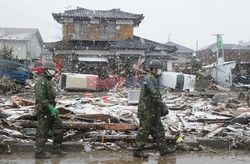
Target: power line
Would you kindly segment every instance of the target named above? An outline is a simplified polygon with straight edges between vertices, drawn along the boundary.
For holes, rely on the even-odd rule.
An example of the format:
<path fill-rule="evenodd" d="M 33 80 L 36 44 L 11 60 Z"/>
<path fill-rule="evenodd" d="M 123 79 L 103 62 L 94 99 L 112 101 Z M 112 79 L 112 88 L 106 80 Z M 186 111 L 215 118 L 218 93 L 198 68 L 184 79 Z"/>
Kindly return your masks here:
<path fill-rule="evenodd" d="M 22 13 L 18 11 L 16 11 L 12 9 L 6 7 L 2 5 L 0 5 L 0 7 L 10 12 L 17 14 L 17 15 L 25 17 L 29 19 L 43 24 L 46 25 L 47 29 L 47 33 L 45 37 L 47 41 L 48 38 L 49 28 L 50 27 L 51 27 L 49 22 L 45 22 L 30 16 Z M 54 27 L 60 30 L 62 29 L 58 27 L 53 25 L 52 27 Z"/>
<path fill-rule="evenodd" d="M 1 5 L 0 6 L 0 7 L 6 10 L 14 13 L 19 15 L 20 17 L 20 15 L 25 17 L 31 20 L 44 24 L 47 26 L 51 26 L 49 25 L 50 23 L 49 22 L 45 22 L 30 16 L 22 13 L 18 11 L 16 11 L 14 10 Z M 56 28 L 57 28 L 61 30 L 62 29 L 56 26 L 52 26 Z"/>

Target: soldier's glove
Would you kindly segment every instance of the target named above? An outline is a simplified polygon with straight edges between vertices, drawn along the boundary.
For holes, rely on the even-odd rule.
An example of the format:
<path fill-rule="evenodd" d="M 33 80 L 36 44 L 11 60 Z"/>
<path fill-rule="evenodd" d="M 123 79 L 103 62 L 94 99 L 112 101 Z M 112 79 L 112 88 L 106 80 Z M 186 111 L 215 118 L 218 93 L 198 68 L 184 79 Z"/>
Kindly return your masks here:
<path fill-rule="evenodd" d="M 162 116 L 165 116 L 169 114 L 169 111 L 167 106 L 165 104 L 162 110 Z"/>
<path fill-rule="evenodd" d="M 53 116 L 58 117 L 59 113 L 59 112 L 54 106 L 50 105 L 48 107 Z"/>

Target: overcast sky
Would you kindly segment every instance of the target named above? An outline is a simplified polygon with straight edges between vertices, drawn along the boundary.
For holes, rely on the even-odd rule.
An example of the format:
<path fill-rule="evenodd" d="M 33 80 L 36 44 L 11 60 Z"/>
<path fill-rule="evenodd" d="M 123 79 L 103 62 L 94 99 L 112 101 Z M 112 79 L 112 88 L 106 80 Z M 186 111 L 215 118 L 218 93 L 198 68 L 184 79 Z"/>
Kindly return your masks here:
<path fill-rule="evenodd" d="M 61 26 L 53 18 L 51 12 L 62 12 L 67 9 L 75 9 L 77 6 L 89 9 L 105 10 L 115 8 L 120 8 L 121 10 L 138 14 L 144 14 L 145 17 L 140 26 L 135 31 L 135 35 L 156 41 L 162 43 L 167 43 L 170 32 L 170 40 L 177 43 L 188 47 L 194 49 L 196 48 L 196 42 L 198 39 L 199 48 L 201 48 L 215 42 L 215 37 L 211 34 L 220 33 L 224 33 L 224 43 L 238 43 L 239 40 L 250 41 L 250 0 L 0 0 L 0 27 L 39 28 L 44 41 L 52 41 L 59 40 L 61 33 Z"/>

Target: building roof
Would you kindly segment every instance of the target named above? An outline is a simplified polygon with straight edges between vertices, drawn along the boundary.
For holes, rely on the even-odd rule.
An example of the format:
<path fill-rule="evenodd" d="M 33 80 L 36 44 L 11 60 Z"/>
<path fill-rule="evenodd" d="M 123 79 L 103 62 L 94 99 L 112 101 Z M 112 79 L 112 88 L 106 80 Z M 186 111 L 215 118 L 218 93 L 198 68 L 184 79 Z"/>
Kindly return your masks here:
<path fill-rule="evenodd" d="M 38 29 L 28 28 L 12 28 L 0 27 L 0 40 L 5 40 L 26 41 L 31 40 L 32 37 L 37 34 L 42 45 L 42 42 L 43 44 L 42 38 Z"/>
<path fill-rule="evenodd" d="M 124 41 L 94 41 L 96 42 L 90 41 L 70 41 L 66 42 L 62 41 L 51 43 L 47 43 L 45 44 L 46 48 L 53 51 L 54 50 L 84 50 L 88 49 L 101 50 L 121 49 L 130 50 L 137 50 L 156 51 L 166 51 L 169 53 L 175 52 L 178 49 L 174 46 L 170 46 L 152 41 L 150 40 L 135 36 L 132 38 L 134 39 L 130 38 Z"/>
<path fill-rule="evenodd" d="M 149 51 L 168 51 L 169 53 L 174 52 L 178 49 L 174 46 L 170 46 L 166 45 L 156 42 L 140 37 L 136 36 L 134 36 L 132 40 L 132 38 L 130 38 L 124 41 L 113 42 L 111 43 L 111 47 L 117 49 L 143 49 Z"/>
<path fill-rule="evenodd" d="M 108 50 L 110 45 L 108 41 L 94 41 L 96 42 L 90 41 L 81 41 L 73 40 L 71 41 L 66 42 L 64 41 L 52 42 L 48 43 L 44 43 L 46 49 L 51 50 L 49 51 L 62 50 Z"/>
<path fill-rule="evenodd" d="M 250 46 L 250 41 L 246 41 L 248 42 L 243 42 L 239 44 L 242 46 Z"/>
<path fill-rule="evenodd" d="M 56 21 L 60 23 L 61 22 L 60 20 L 64 18 L 73 18 L 85 20 L 96 19 L 113 19 L 120 20 L 118 19 L 127 20 L 134 20 L 135 24 L 135 25 L 139 25 L 144 18 L 143 14 L 135 14 L 122 11 L 120 9 L 102 10 L 91 10 L 79 7 L 77 7 L 77 9 L 72 10 L 68 10 L 63 13 L 52 13 L 53 16 Z"/>
<path fill-rule="evenodd" d="M 223 49 L 235 50 L 244 49 L 248 49 L 249 51 L 250 47 L 250 46 L 245 45 L 231 44 L 223 44 Z M 209 49 L 212 50 L 216 50 L 217 47 L 215 42 L 214 44 L 212 44 L 203 48 L 202 48 L 197 51 L 201 51 Z"/>
<path fill-rule="evenodd" d="M 170 41 L 169 40 L 166 44 L 166 45 L 171 46 L 175 46 L 179 49 L 175 52 L 188 53 L 194 53 L 194 50 L 191 49 L 186 47 Z"/>

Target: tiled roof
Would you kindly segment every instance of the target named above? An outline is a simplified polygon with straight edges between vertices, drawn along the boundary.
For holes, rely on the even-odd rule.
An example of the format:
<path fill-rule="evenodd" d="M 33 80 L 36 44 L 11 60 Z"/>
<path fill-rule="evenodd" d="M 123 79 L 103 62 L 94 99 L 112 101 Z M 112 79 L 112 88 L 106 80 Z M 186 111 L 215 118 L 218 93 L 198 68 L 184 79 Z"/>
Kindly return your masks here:
<path fill-rule="evenodd" d="M 223 49 L 250 49 L 250 47 L 238 45 L 236 44 L 223 44 Z M 212 49 L 210 50 L 215 49 L 216 49 L 216 43 L 212 44 L 206 47 L 200 49 L 197 51 L 202 51 L 208 49 Z"/>
<path fill-rule="evenodd" d="M 120 9 L 102 10 L 91 10 L 83 8 L 78 7 L 77 9 L 72 10 L 68 10 L 63 13 L 52 13 L 53 17 L 58 21 L 62 18 L 68 17 L 72 18 L 85 19 L 107 19 L 122 19 L 131 20 L 135 20 L 136 25 L 139 25 L 141 21 L 142 21 L 144 17 L 143 14 L 135 14 L 122 11 Z"/>
<path fill-rule="evenodd" d="M 195 51 L 191 49 L 186 47 L 173 42 L 169 41 L 165 44 L 171 46 L 175 46 L 179 49 L 175 52 L 182 52 L 185 53 L 183 52 L 188 53 L 192 53 Z"/>
<path fill-rule="evenodd" d="M 159 43 L 145 39 L 140 37 L 134 36 L 133 39 L 131 38 L 124 41 L 94 41 L 96 42 L 90 41 L 70 41 L 66 42 L 62 41 L 51 43 L 46 43 L 45 45 L 47 49 L 54 50 L 84 50 L 89 49 L 100 50 L 122 49 L 129 50 L 137 50 L 156 51 L 166 51 L 170 53 L 174 52 L 178 49 L 174 46 L 170 46 Z"/>

